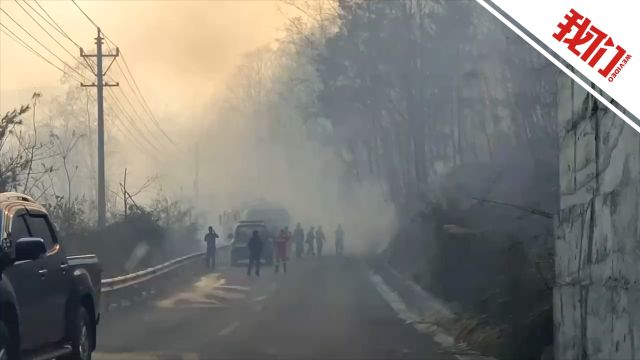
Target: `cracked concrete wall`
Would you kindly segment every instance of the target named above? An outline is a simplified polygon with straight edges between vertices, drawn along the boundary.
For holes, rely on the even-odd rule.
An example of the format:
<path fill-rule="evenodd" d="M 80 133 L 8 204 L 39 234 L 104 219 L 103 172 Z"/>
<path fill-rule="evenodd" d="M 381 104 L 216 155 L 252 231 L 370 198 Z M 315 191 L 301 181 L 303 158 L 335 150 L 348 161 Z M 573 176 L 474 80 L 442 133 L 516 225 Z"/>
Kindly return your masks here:
<path fill-rule="evenodd" d="M 558 84 L 558 115 L 560 123 L 560 209 L 555 221 L 556 237 L 556 280 L 554 294 L 555 359 L 614 360 L 640 359 L 640 252 L 640 135 L 634 130 L 567 77 L 560 77 Z"/>

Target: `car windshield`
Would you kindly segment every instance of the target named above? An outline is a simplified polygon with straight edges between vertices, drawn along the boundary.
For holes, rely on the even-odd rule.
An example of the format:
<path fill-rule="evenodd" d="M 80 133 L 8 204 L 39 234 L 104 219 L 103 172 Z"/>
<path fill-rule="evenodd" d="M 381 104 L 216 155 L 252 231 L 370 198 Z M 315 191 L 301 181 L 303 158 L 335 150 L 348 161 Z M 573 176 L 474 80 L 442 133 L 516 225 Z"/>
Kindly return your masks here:
<path fill-rule="evenodd" d="M 290 216 L 287 210 L 279 208 L 253 208 L 246 211 L 245 216 L 246 220 L 255 221 L 263 221 L 268 227 L 281 228 L 289 225 L 290 220 Z"/>
<path fill-rule="evenodd" d="M 238 226 L 235 233 L 234 238 L 236 245 L 243 245 L 247 244 L 252 235 L 254 230 L 259 231 L 259 235 L 263 240 L 265 237 L 265 226 L 247 225 L 245 226 Z"/>

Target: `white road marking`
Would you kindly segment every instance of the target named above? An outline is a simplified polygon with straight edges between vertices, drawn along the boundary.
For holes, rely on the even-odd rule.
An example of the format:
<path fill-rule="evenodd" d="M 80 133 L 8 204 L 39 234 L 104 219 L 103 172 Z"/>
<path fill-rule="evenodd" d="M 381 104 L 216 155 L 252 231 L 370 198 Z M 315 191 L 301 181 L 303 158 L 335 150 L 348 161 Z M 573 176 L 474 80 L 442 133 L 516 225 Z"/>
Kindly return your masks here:
<path fill-rule="evenodd" d="M 418 332 L 431 335 L 435 341 L 444 347 L 451 347 L 454 343 L 454 339 L 450 336 L 441 332 L 435 326 L 424 323 L 418 315 L 411 311 L 397 293 L 388 286 L 380 276 L 369 270 L 369 275 L 370 279 L 378 291 L 385 300 L 394 310 L 400 319 L 404 320 L 407 324 L 411 324 Z M 493 359 L 489 357 L 470 355 L 460 355 L 454 354 L 454 356 L 461 360 Z"/>
<path fill-rule="evenodd" d="M 91 356 L 95 360 L 121 360 L 125 359 L 130 360 L 161 360 L 165 359 L 186 360 L 200 360 L 200 356 L 195 353 L 190 353 L 174 354 L 170 353 L 148 352 L 137 352 L 115 353 L 104 353 L 96 352 Z"/>
<path fill-rule="evenodd" d="M 220 336 L 225 336 L 229 334 L 235 330 L 239 325 L 239 322 L 234 322 L 232 323 L 223 329 L 217 334 Z"/>
<path fill-rule="evenodd" d="M 417 322 L 421 319 L 419 316 L 409 310 L 403 300 L 398 296 L 396 292 L 389 288 L 382 278 L 378 275 L 374 273 L 370 272 L 370 279 L 378 291 L 387 302 L 394 310 L 401 319 L 408 323 L 412 323 Z"/>

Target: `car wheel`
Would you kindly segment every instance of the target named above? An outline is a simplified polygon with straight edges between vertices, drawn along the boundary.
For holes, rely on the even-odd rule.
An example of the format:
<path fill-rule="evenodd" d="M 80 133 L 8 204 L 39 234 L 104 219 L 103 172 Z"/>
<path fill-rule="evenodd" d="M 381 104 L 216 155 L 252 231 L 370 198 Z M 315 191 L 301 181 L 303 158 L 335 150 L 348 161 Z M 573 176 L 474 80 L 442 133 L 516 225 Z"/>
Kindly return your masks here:
<path fill-rule="evenodd" d="M 85 308 L 84 307 L 80 307 L 75 319 L 72 319 L 73 322 L 71 330 L 71 339 L 72 353 L 65 359 L 72 360 L 91 360 L 92 350 L 93 346 L 92 342 L 93 336 L 93 327 L 92 322 Z"/>
<path fill-rule="evenodd" d="M 8 330 L 6 326 L 3 322 L 0 322 L 0 360 L 8 360 L 9 358 L 9 334 Z"/>

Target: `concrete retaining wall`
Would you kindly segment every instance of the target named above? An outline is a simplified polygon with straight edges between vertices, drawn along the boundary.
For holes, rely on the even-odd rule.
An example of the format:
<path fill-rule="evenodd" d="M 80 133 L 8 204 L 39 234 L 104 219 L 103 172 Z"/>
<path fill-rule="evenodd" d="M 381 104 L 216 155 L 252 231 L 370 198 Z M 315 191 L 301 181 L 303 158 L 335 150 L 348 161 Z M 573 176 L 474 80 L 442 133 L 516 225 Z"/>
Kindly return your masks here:
<path fill-rule="evenodd" d="M 638 284 L 640 280 L 640 210 L 640 135 L 634 130 L 567 77 L 561 77 L 559 84 L 558 114 L 560 122 L 560 210 L 556 220 L 556 281 L 554 292 L 555 359 L 600 359 L 604 360 L 640 358 L 640 295 Z"/>

